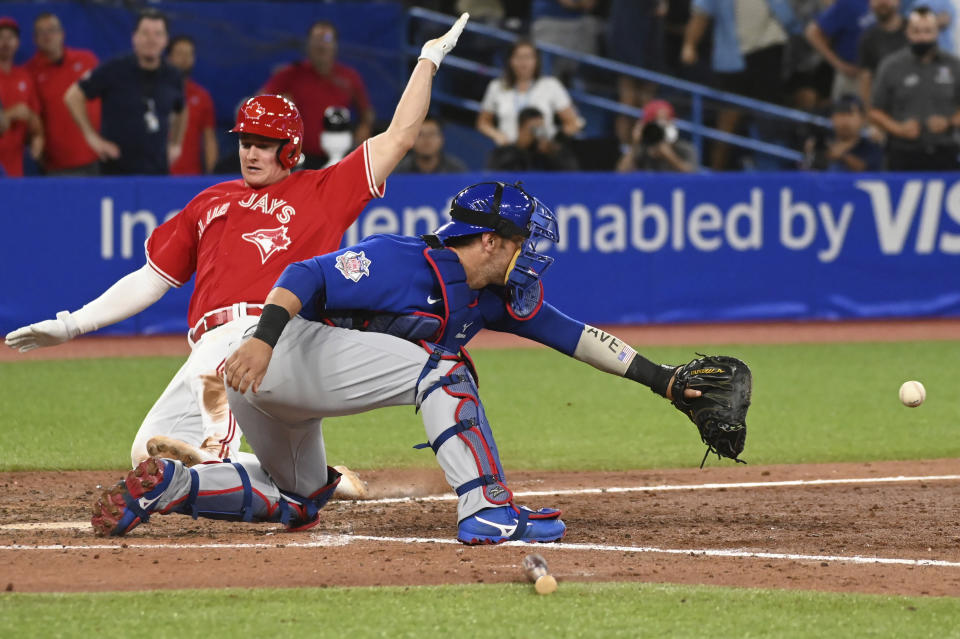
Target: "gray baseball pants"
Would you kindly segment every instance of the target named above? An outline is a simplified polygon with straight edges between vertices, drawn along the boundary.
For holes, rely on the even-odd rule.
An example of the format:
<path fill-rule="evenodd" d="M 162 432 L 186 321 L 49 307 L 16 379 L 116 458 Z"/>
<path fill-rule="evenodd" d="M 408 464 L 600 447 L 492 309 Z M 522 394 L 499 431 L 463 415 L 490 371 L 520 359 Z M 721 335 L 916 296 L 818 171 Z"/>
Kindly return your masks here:
<path fill-rule="evenodd" d="M 361 413 L 387 406 L 414 405 L 418 399 L 427 437 L 430 442 L 456 422 L 455 413 L 461 399 L 438 390 L 422 396 L 458 362 L 444 359 L 417 384 L 430 355 L 424 348 L 394 336 L 338 328 L 294 317 L 288 324 L 276 346 L 266 374 L 256 394 L 250 389 L 244 394 L 227 388 L 229 404 L 257 458 L 239 462 L 246 470 L 256 498 L 253 504 L 257 518 L 267 519 L 280 497 L 279 490 L 307 496 L 327 485 L 327 464 L 322 429 L 323 418 Z M 437 459 L 450 485 L 454 488 L 479 477 L 476 459 L 467 444 L 453 436 L 438 450 Z M 198 474 L 200 495 L 237 490 L 240 484 L 237 473 L 230 464 L 208 464 L 194 467 Z M 175 477 L 156 506 L 159 510 L 181 499 L 191 486 L 185 470 L 178 462 Z M 458 521 L 493 504 L 487 501 L 480 486 L 458 497 Z M 240 345 L 239 340 L 229 348 L 230 353 Z"/>

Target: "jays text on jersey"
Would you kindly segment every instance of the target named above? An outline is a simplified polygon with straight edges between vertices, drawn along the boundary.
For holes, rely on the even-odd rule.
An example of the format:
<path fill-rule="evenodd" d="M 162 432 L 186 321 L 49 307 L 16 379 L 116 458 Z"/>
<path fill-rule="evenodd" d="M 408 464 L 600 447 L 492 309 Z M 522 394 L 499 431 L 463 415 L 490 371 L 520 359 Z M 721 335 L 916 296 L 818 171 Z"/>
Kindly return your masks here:
<path fill-rule="evenodd" d="M 249 188 L 241 179 L 215 185 L 198 194 L 181 212 L 155 230 L 147 241 L 146 250 L 149 265 L 171 285 L 182 286 L 196 270 L 197 279 L 189 310 L 189 325 L 193 326 L 207 312 L 237 303 L 262 303 L 284 267 L 292 261 L 305 259 L 318 253 L 336 250 L 345 231 L 372 197 L 383 197 L 383 185 L 375 185 L 370 166 L 368 144 L 364 143 L 340 162 L 326 169 L 295 172 L 280 182 L 258 189 Z"/>

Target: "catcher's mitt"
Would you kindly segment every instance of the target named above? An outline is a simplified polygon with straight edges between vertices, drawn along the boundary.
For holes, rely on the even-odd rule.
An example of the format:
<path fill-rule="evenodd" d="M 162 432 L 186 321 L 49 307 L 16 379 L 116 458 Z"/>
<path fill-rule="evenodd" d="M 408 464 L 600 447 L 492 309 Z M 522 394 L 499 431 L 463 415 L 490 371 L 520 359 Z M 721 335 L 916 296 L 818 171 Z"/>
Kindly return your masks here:
<path fill-rule="evenodd" d="M 700 357 L 677 369 L 671 390 L 674 406 L 688 416 L 697 427 L 703 441 L 709 447 L 703 459 L 711 452 L 745 464 L 738 457 L 744 448 L 746 435 L 746 414 L 751 402 L 752 376 L 749 367 L 741 360 L 726 356 L 708 356 L 698 353 Z M 701 391 L 701 397 L 688 398 L 683 395 L 687 388 Z"/>

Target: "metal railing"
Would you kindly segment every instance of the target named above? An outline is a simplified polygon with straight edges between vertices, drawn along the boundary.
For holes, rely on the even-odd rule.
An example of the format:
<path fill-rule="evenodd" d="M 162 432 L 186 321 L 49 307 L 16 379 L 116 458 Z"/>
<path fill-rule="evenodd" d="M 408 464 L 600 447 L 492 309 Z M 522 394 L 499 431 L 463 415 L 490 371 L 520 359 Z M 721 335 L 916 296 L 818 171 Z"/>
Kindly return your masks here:
<path fill-rule="evenodd" d="M 535 43 L 538 49 L 545 54 L 544 68 L 549 69 L 549 56 L 556 56 L 615 73 L 655 83 L 690 95 L 691 120 L 675 120 L 677 128 L 690 134 L 698 156 L 702 157 L 703 138 L 707 138 L 778 158 L 796 162 L 803 161 L 803 153 L 791 148 L 708 127 L 703 122 L 705 99 L 740 107 L 751 112 L 796 123 L 832 128 L 830 120 L 824 117 L 731 93 L 721 91 L 682 79 L 589 54 L 585 54 L 548 43 Z M 608 112 L 639 118 L 643 116 L 643 109 L 623 104 L 609 98 L 574 89 L 569 91 L 574 100 L 581 104 L 587 104 Z M 444 60 L 445 64 L 492 79 L 502 75 L 501 69 L 449 54 Z M 509 43 L 514 42 L 519 36 L 512 32 L 476 22 L 468 22 L 465 30 Z M 415 7 L 408 11 L 408 17 L 450 26 L 456 18 L 440 13 Z M 480 111 L 480 103 L 448 94 L 441 91 L 435 91 L 432 96 L 437 101 L 476 112 Z M 408 45 L 405 52 L 412 56 L 419 55 L 420 47 Z"/>

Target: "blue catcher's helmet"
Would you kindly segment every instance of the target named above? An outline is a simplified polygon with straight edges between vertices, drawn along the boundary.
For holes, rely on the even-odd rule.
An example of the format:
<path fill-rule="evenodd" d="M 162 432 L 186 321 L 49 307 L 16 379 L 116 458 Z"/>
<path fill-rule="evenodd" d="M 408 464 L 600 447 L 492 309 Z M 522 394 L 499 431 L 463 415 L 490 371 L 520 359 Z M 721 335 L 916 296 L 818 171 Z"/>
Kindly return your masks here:
<path fill-rule="evenodd" d="M 466 187 L 453 198 L 450 211 L 451 221 L 437 229 L 433 234 L 442 242 L 452 238 L 492 231 L 509 238 L 520 236 L 525 238 L 504 283 L 510 292 L 509 309 L 519 319 L 529 318 L 538 310 L 542 301 L 542 286 L 539 279 L 555 258 L 544 255 L 538 251 L 546 241 L 558 241 L 558 229 L 554 213 L 539 200 L 525 191 L 519 183 L 511 185 L 500 182 L 483 182 Z"/>

